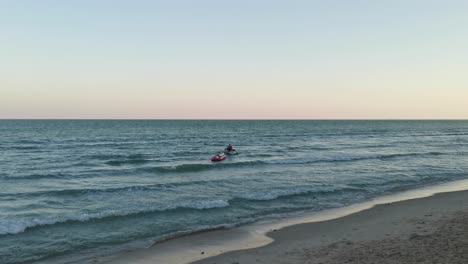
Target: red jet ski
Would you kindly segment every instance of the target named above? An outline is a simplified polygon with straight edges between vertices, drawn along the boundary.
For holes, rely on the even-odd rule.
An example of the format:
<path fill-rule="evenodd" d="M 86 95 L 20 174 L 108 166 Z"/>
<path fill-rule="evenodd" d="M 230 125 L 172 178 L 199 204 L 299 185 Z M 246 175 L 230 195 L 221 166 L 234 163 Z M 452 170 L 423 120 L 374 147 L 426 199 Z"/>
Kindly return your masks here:
<path fill-rule="evenodd" d="M 215 155 L 211 158 L 211 161 L 215 162 L 222 161 L 226 158 L 226 155 L 224 153 L 220 153 Z"/>

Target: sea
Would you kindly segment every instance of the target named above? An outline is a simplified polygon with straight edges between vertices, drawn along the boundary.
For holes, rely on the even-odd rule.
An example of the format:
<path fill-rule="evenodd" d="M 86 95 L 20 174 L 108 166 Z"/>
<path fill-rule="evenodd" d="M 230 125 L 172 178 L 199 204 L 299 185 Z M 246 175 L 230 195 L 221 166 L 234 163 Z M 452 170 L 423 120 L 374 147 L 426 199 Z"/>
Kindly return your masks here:
<path fill-rule="evenodd" d="M 0 263 L 52 263 L 58 259 L 74 260 L 78 263 L 85 263 L 90 258 L 148 246 L 158 241 L 213 228 L 227 228 L 354 204 L 381 196 L 430 185 L 468 178 L 468 121 L 408 121 L 268 120 L 0 120 Z M 231 143 L 240 154 L 229 156 L 223 162 L 210 162 L 211 157 L 224 148 Z"/>

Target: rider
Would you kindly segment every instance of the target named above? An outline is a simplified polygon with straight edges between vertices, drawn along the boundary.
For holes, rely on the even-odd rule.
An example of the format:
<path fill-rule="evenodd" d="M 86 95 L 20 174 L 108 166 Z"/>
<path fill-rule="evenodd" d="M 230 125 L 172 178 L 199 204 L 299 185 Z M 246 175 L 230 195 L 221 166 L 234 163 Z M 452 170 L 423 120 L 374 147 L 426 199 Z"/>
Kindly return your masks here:
<path fill-rule="evenodd" d="M 225 153 L 228 153 L 233 152 L 237 153 L 237 152 L 230 143 L 225 149 Z"/>

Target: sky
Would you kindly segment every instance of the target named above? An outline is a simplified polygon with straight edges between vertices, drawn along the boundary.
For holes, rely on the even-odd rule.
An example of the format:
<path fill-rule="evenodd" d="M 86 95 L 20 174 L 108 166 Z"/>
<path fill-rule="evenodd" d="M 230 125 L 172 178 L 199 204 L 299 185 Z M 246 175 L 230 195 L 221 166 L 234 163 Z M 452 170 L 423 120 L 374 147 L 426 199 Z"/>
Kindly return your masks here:
<path fill-rule="evenodd" d="M 235 1 L 211 0 L 162 1 L 138 0 L 82 0 L 78 1 L 48 0 L 0 0 L 0 118 L 195 119 L 468 119 L 468 0 L 348 0 L 310 1 L 240 0 Z"/>

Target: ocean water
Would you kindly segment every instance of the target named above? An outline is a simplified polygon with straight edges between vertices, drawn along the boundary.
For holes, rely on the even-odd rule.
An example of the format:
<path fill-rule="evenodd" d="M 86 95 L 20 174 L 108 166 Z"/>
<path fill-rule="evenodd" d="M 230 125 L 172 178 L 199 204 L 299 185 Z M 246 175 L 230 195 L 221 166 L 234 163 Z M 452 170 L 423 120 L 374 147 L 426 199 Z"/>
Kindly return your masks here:
<path fill-rule="evenodd" d="M 0 263 L 48 263 L 59 257 L 69 257 L 79 263 L 85 261 L 78 256 L 92 256 L 96 254 L 109 254 L 122 249 L 145 246 L 168 237 L 221 226 L 229 227 L 251 223 L 260 220 L 279 218 L 298 213 L 340 207 L 383 195 L 427 185 L 468 178 L 468 121 L 209 121 L 107 120 L 0 120 Z M 214 153 L 223 149 L 229 142 L 241 153 L 216 164 L 209 161 Z"/>

